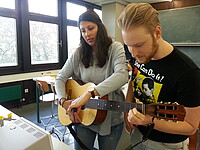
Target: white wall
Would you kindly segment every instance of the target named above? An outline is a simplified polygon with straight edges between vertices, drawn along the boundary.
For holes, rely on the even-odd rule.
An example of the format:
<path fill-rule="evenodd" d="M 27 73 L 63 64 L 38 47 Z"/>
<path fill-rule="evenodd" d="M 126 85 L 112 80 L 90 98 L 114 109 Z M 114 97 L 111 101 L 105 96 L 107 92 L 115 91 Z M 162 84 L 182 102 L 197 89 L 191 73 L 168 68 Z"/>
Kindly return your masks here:
<path fill-rule="evenodd" d="M 107 29 L 109 35 L 117 41 L 121 42 L 123 44 L 122 36 L 121 35 L 121 31 L 118 26 L 117 24 L 117 20 L 119 16 L 125 7 L 124 5 L 117 3 L 111 3 L 107 4 L 103 4 L 102 7 L 102 18 L 103 22 Z"/>

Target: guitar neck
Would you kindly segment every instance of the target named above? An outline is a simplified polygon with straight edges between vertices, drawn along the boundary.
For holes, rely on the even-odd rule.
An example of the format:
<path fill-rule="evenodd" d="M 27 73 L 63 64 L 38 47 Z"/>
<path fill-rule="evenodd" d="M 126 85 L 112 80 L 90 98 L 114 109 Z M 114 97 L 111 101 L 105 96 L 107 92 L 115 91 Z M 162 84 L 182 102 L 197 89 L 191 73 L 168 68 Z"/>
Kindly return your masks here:
<path fill-rule="evenodd" d="M 144 114 L 145 114 L 145 104 L 131 103 L 124 102 L 112 101 L 97 99 L 90 99 L 85 105 L 84 107 L 87 108 L 96 109 L 105 110 L 118 111 L 123 112 L 127 112 L 131 109 L 133 108 L 137 108 L 137 110 Z"/>

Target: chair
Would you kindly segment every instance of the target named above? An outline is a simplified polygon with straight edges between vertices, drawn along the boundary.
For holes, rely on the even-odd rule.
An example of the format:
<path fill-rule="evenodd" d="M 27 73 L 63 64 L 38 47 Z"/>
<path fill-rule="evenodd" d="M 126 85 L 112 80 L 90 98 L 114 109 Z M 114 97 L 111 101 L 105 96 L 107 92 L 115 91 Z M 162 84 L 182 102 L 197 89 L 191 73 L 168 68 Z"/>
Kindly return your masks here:
<path fill-rule="evenodd" d="M 56 132 L 61 135 L 62 135 L 62 140 L 64 143 L 64 139 L 65 135 L 69 134 L 69 132 L 66 126 L 61 125 L 60 122 L 58 122 L 53 126 L 52 131 L 52 132 Z M 56 92 L 55 87 L 53 83 L 51 83 L 51 89 L 54 94 L 55 96 L 56 94 Z M 58 106 L 59 105 L 58 100 L 57 98 L 55 102 Z"/>
<path fill-rule="evenodd" d="M 56 118 L 57 119 L 56 115 L 57 117 L 57 115 L 54 114 L 54 106 L 57 100 L 57 96 L 54 91 L 50 88 L 48 83 L 46 81 L 36 80 L 36 84 L 39 90 L 39 99 L 43 102 L 51 102 L 51 114 L 50 116 L 40 117 L 40 120 L 43 125 L 46 131 L 46 127 L 48 126 L 55 125 L 51 123 L 52 119 Z M 47 119 L 49 120 L 45 122 L 44 120 L 48 120 Z M 52 87 L 53 87 L 52 83 L 51 86 Z M 53 92 L 50 91 L 52 90 Z"/>

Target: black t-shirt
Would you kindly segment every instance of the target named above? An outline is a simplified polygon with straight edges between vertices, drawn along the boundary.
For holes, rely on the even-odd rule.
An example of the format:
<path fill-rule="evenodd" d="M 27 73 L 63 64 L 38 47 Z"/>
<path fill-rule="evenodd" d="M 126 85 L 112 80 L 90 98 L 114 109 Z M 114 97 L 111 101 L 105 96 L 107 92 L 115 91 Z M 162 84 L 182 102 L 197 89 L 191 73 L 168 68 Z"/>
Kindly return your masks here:
<path fill-rule="evenodd" d="M 159 60 L 152 60 L 146 64 L 139 64 L 135 59 L 133 63 L 135 67 L 133 77 L 133 84 L 135 99 L 141 101 L 146 104 L 150 103 L 165 102 L 176 102 L 187 107 L 193 107 L 200 106 L 200 96 L 199 92 L 200 88 L 200 70 L 196 64 L 187 56 L 177 49 L 175 47 L 171 54 Z M 159 130 L 153 130 L 149 137 L 149 139 L 159 142 L 174 143 L 180 142 L 186 139 L 189 136 L 182 135 L 170 134 L 158 131 Z M 138 126 L 138 128 L 143 135 L 146 131 L 146 126 Z"/>

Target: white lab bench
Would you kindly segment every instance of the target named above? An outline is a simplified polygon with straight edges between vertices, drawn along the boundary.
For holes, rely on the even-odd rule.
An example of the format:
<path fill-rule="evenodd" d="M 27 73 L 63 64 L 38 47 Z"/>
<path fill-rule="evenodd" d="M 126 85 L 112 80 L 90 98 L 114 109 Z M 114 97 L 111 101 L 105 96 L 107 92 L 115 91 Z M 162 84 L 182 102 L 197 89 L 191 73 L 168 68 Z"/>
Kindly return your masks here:
<path fill-rule="evenodd" d="M 12 112 L 1 105 L 0 106 L 0 116 L 4 116 L 2 117 L 7 118 L 8 114 L 12 113 L 12 119 L 13 119 L 15 120 L 11 120 L 10 121 L 6 119 L 7 120 L 2 121 L 4 122 L 4 126 L 11 124 L 13 122 L 15 122 L 13 121 L 20 118 L 21 117 L 13 113 Z M 66 144 L 61 141 L 60 141 L 56 138 L 52 136 L 51 137 L 51 138 L 53 146 L 53 150 L 72 150 L 74 149 L 70 146 Z M 43 131 L 44 129 L 41 128 Z M 37 126 L 39 128 L 41 127 Z M 1 126 L 0 128 L 2 128 Z"/>

